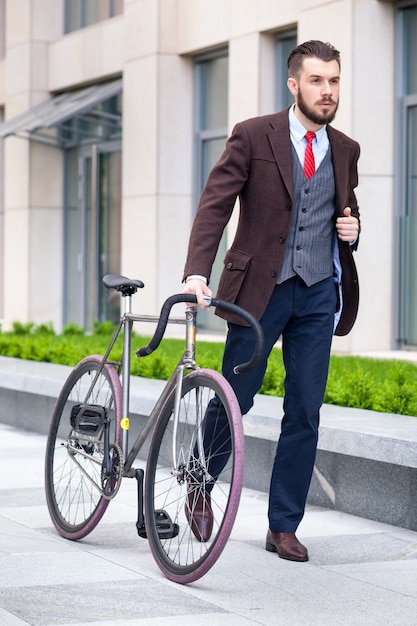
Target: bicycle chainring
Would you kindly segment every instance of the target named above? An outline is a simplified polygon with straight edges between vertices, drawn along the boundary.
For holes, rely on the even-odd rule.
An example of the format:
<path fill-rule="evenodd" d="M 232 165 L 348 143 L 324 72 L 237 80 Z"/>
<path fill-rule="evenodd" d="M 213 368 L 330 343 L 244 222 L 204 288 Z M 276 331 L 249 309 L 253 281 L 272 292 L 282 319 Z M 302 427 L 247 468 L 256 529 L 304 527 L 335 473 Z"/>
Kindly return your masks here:
<path fill-rule="evenodd" d="M 101 476 L 103 498 L 112 499 L 117 493 L 120 487 L 122 481 L 124 470 L 123 454 L 121 448 L 116 444 L 112 443 L 109 450 L 112 462 L 112 468 L 110 477 L 107 474 L 105 468 L 105 462 L 103 461 Z"/>

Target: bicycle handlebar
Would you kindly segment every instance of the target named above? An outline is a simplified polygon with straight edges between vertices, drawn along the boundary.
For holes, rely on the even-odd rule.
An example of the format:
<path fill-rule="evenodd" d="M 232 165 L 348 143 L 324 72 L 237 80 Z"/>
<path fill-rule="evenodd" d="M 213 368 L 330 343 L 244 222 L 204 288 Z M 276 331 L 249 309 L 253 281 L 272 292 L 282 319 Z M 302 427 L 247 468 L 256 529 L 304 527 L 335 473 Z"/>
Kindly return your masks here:
<path fill-rule="evenodd" d="M 210 298 L 210 302 L 207 298 L 207 305 L 216 307 L 238 315 L 250 325 L 255 335 L 255 346 L 253 354 L 249 361 L 234 367 L 235 374 L 239 374 L 247 372 L 256 366 L 262 357 L 264 349 L 264 337 L 262 329 L 258 321 L 248 312 L 237 305 L 221 300 L 214 298 Z M 153 337 L 147 346 L 136 350 L 136 356 L 141 357 L 151 354 L 159 345 L 163 337 L 168 321 L 169 314 L 173 305 L 182 302 L 197 303 L 196 296 L 191 294 L 175 294 L 167 299 L 162 307 L 158 324 Z"/>

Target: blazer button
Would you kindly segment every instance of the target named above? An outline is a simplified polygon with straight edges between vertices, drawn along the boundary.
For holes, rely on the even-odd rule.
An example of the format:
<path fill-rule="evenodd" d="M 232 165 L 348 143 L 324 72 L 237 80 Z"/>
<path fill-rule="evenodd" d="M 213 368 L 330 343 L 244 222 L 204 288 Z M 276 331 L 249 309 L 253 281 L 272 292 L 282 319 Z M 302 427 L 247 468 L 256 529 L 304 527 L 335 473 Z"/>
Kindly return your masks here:
<path fill-rule="evenodd" d="M 281 236 L 280 235 L 279 241 L 282 245 L 285 241 L 285 237 Z"/>
<path fill-rule="evenodd" d="M 227 267 L 228 270 L 231 270 L 233 267 L 233 263 L 231 262 L 229 262 L 226 267 Z"/>
<path fill-rule="evenodd" d="M 271 272 L 271 276 L 275 278 L 277 275 L 277 271 L 273 270 Z"/>

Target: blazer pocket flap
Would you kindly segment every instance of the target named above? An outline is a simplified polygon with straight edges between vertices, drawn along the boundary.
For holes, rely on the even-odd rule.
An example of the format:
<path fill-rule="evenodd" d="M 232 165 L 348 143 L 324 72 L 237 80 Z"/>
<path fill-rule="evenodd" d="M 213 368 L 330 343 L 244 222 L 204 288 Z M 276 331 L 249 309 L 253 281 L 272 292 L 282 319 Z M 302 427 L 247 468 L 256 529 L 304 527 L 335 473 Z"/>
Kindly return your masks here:
<path fill-rule="evenodd" d="M 232 247 L 226 254 L 224 261 L 224 265 L 226 270 L 231 271 L 245 271 L 247 268 L 253 256 Z"/>

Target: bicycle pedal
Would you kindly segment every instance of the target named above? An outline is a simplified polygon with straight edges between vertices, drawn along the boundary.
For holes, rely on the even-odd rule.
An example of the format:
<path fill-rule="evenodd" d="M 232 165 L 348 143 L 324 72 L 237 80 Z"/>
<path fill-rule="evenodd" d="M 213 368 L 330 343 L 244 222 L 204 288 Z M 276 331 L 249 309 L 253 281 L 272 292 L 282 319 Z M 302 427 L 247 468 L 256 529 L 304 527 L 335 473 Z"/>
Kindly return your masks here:
<path fill-rule="evenodd" d="M 158 534 L 159 538 L 164 539 L 170 539 L 176 537 L 179 533 L 179 524 L 172 522 L 172 521 L 168 513 L 164 510 L 156 510 L 155 513 L 155 517 Z"/>
<path fill-rule="evenodd" d="M 171 539 L 175 537 L 179 534 L 179 525 L 173 522 L 167 512 L 163 510 L 155 511 L 155 519 L 158 535 L 160 539 Z M 138 535 L 142 538 L 147 538 L 146 525 L 136 524 Z"/>
<path fill-rule="evenodd" d="M 73 429 L 81 433 L 92 436 L 97 435 L 102 427 L 107 423 L 107 410 L 105 407 L 97 405 L 88 405 L 78 404 L 72 407 L 70 418 L 70 422 Z"/>

